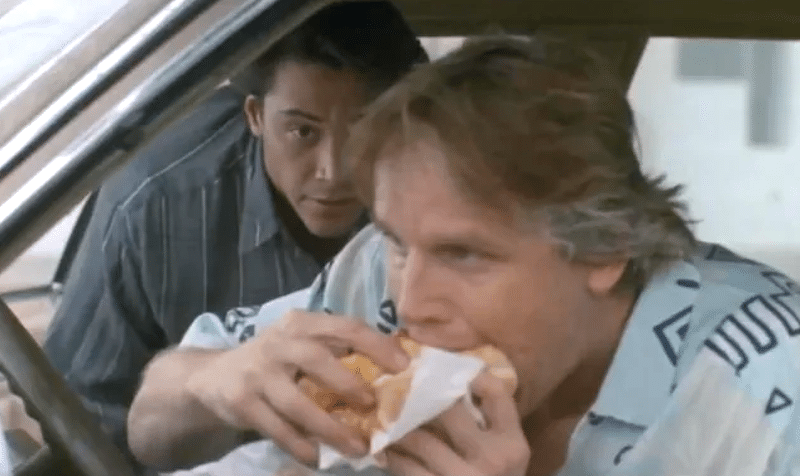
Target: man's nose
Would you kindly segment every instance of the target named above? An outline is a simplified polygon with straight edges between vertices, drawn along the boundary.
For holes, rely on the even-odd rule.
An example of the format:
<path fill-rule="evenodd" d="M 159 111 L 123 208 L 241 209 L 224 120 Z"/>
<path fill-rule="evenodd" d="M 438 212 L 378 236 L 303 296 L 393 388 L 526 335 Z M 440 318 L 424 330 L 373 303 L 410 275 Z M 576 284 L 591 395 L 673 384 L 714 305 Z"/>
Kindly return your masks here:
<path fill-rule="evenodd" d="M 315 174 L 316 179 L 332 182 L 339 182 L 344 180 L 346 175 L 342 158 L 342 151 L 346 137 L 340 132 L 329 135 L 320 142 L 318 151 Z"/>
<path fill-rule="evenodd" d="M 420 329 L 442 326 L 447 323 L 447 314 L 443 308 L 444 298 L 443 294 L 446 284 L 426 259 L 416 252 L 410 252 L 406 258 L 404 265 L 398 274 L 397 293 L 395 297 L 397 312 L 405 327 Z"/>

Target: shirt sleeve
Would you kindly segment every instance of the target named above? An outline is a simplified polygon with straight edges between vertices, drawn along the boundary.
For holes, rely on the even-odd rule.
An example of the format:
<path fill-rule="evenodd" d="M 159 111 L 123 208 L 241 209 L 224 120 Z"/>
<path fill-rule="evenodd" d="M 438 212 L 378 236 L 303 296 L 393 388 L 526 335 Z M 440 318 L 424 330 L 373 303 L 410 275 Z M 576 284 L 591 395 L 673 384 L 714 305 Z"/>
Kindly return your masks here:
<path fill-rule="evenodd" d="M 157 350 L 165 346 L 163 333 L 154 318 L 148 283 L 143 278 L 142 243 L 134 239 L 134 235 L 143 236 L 144 223 L 135 221 L 130 215 L 107 210 L 102 193 L 98 200 L 98 208 L 94 214 L 66 283 L 60 303 L 49 328 L 43 348 L 56 369 L 62 373 L 71 389 L 82 398 L 86 407 L 99 418 L 101 424 L 123 450 L 127 450 L 126 425 L 127 412 L 138 384 L 139 377 L 145 365 Z"/>
<path fill-rule="evenodd" d="M 800 363 L 800 289 L 792 280 L 776 271 L 756 264 L 727 262 L 711 267 L 726 280 L 718 282 L 708 279 L 700 284 L 706 289 L 694 303 L 696 318 L 688 332 L 678 368 L 679 380 L 666 411 L 658 424 L 637 448 L 638 454 L 646 455 L 668 470 L 641 472 L 637 474 L 690 474 L 722 476 L 783 476 L 800 475 Z"/>
<path fill-rule="evenodd" d="M 770 460 L 768 469 L 764 476 L 795 476 L 800 475 L 800 412 L 796 408 L 793 412 L 792 419 Z M 800 394 L 795 394 L 795 398 L 800 397 Z"/>

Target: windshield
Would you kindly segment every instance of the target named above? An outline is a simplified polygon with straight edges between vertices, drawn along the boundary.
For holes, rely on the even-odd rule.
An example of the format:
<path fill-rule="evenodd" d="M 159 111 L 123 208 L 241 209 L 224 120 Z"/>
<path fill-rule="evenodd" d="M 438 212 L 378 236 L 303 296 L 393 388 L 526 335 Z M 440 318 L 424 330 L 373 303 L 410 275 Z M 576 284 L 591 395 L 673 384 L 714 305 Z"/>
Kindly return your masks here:
<path fill-rule="evenodd" d="M 124 4 L 125 0 L 100 0 L 86 1 L 64 0 L 12 0 L 0 4 L 0 80 L 0 93 L 11 88 L 38 67 L 55 58 L 71 43 L 87 36 L 99 25 Z"/>

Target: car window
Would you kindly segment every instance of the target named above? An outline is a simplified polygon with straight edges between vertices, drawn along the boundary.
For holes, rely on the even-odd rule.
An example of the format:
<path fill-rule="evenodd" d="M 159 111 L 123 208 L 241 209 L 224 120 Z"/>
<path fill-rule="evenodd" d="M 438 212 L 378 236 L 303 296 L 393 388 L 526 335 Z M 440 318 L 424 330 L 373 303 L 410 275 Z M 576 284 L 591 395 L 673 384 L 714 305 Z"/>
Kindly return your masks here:
<path fill-rule="evenodd" d="M 649 41 L 630 88 L 629 96 L 637 118 L 642 161 L 646 170 L 655 174 L 665 173 L 671 182 L 687 184 L 684 195 L 690 209 L 690 215 L 697 220 L 696 231 L 700 239 L 723 243 L 733 250 L 775 266 L 800 279 L 800 187 L 795 186 L 800 169 L 800 41 L 756 41 L 656 38 Z"/>
<path fill-rule="evenodd" d="M 653 38 L 648 43 L 630 87 L 629 96 L 636 115 L 643 168 L 652 174 L 667 174 L 670 183 L 685 183 L 684 198 L 689 207 L 690 216 L 698 221 L 695 227 L 699 239 L 722 243 L 734 250 L 780 268 L 796 278 L 800 278 L 800 188 L 794 186 L 794 178 L 800 175 L 800 83 L 800 42 Z M 0 276 L 0 291 L 38 284 L 51 278 L 76 219 L 79 206 L 46 234 Z M 432 58 L 437 58 L 460 45 L 463 37 L 422 38 L 424 45 Z"/>
<path fill-rule="evenodd" d="M 426 38 L 421 38 L 421 41 L 430 58 L 433 60 L 437 59 L 452 50 L 459 47 L 463 43 L 464 39 L 463 37 L 428 37 Z"/>
<path fill-rule="evenodd" d="M 0 10 L 0 77 L 0 92 L 9 89 L 32 71 L 57 55 L 70 43 L 88 34 L 123 5 L 126 0 L 100 0 L 86 1 L 64 0 L 10 0 L 8 11 Z"/>

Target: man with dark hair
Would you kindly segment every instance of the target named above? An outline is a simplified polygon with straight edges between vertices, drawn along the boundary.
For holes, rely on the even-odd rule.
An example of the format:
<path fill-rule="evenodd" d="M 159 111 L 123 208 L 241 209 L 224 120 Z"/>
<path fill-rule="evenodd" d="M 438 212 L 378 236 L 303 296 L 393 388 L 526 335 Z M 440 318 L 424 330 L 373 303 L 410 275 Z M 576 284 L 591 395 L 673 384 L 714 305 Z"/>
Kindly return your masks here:
<path fill-rule="evenodd" d="M 124 449 L 125 419 L 143 367 L 156 352 L 177 343 L 197 314 L 237 308 L 246 317 L 251 306 L 307 286 L 324 265 L 367 220 L 343 164 L 341 150 L 351 124 L 370 100 L 427 56 L 394 5 L 378 2 L 339 3 L 321 10 L 277 43 L 256 63 L 255 92 L 245 97 L 230 87 L 223 87 L 184 120 L 161 135 L 128 166 L 101 187 L 91 222 L 46 339 L 45 352 Z"/>

